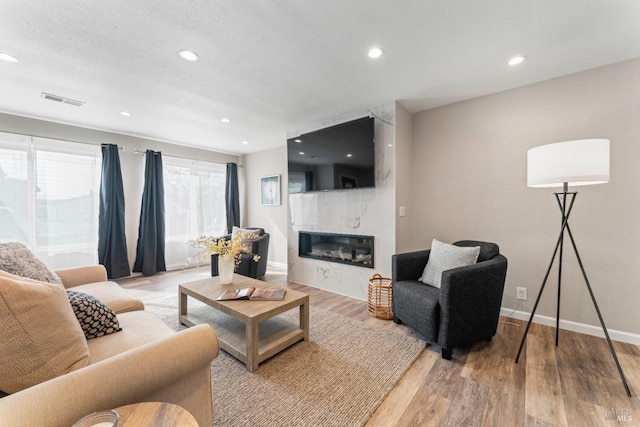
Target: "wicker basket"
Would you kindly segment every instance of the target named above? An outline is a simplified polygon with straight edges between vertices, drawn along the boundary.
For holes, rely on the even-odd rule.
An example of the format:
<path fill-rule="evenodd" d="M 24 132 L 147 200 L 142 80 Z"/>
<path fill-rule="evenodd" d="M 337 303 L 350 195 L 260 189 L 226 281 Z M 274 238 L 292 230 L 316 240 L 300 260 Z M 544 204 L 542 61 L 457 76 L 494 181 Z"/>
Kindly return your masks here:
<path fill-rule="evenodd" d="M 382 277 L 380 274 L 374 274 L 368 282 L 368 303 L 367 308 L 368 314 L 377 318 L 388 320 L 393 318 L 392 305 L 392 292 L 391 279 Z"/>

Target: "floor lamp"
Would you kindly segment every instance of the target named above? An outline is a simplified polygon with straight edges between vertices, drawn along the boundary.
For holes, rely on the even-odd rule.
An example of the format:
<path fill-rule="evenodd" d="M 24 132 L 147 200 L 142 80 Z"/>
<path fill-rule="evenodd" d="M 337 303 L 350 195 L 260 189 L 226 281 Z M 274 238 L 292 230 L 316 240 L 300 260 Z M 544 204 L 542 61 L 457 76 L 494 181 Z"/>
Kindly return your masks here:
<path fill-rule="evenodd" d="M 562 217 L 561 230 L 548 268 L 545 275 L 522 339 L 515 361 L 518 363 L 527 335 L 556 257 L 558 257 L 558 277 L 556 323 L 556 341 L 554 345 L 558 346 L 558 333 L 559 327 L 561 286 L 565 232 L 568 236 L 575 254 L 586 285 L 595 308 L 614 360 L 628 396 L 632 396 L 630 390 L 609 335 L 599 308 L 588 279 L 569 225 L 569 218 L 577 193 L 568 191 L 569 186 L 600 184 L 609 182 L 609 139 L 585 139 L 544 145 L 528 150 L 528 187 L 562 187 L 562 192 L 554 192 Z"/>

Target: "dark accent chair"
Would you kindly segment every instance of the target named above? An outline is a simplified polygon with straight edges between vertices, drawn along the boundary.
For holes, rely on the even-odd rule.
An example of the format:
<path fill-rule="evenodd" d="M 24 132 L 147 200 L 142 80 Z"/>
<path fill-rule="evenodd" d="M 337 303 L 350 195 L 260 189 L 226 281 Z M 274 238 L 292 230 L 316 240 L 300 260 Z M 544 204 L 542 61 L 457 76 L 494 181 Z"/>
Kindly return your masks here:
<path fill-rule="evenodd" d="M 263 228 L 248 227 L 244 229 L 253 230 L 260 236 L 252 242 L 252 246 L 251 253 L 245 253 L 241 254 L 241 259 L 235 270 L 235 273 L 250 277 L 257 279 L 265 275 L 267 266 L 269 242 L 270 234 L 265 232 Z M 218 267 L 218 254 L 211 255 L 211 276 L 219 276 Z M 257 262 L 253 261 L 253 257 L 257 254 L 261 257 Z M 231 234 L 226 234 L 224 239 L 231 239 Z"/>
<path fill-rule="evenodd" d="M 499 253 L 499 245 L 492 243 L 466 240 L 453 243 L 461 247 L 481 246 L 477 263 L 469 266 L 443 271 L 440 289 L 419 282 L 430 254 L 430 250 L 396 254 L 392 256 L 392 304 L 395 322 L 405 324 L 419 333 L 429 342 L 441 345 L 443 359 L 451 360 L 453 347 L 465 347 L 482 340 L 489 341 L 496 334 L 507 268 L 507 259 Z"/>

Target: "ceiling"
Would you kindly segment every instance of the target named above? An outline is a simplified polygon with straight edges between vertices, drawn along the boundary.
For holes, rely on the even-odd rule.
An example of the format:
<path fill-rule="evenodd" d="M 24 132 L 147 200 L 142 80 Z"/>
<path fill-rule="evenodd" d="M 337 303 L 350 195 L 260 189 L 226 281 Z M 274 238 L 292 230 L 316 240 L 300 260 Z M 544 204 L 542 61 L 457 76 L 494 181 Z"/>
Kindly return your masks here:
<path fill-rule="evenodd" d="M 180 1 L 132 0 L 1 0 L 0 5 L 0 51 L 15 56 L 20 62 L 0 62 L 0 111 L 230 153 L 243 154 L 286 145 L 286 133 L 334 116 L 398 99 L 411 113 L 633 58 L 640 57 L 640 2 L 627 0 L 465 0 L 325 0 L 321 1 L 199 0 Z M 79 107 L 42 99 L 42 91 L 85 102 Z M 185 62 L 177 52 L 187 49 L 199 54 L 198 62 Z M 520 66 L 508 67 L 507 60 L 518 53 L 528 58 Z M 374 45 L 385 50 L 380 58 L 370 59 L 366 52 Z M 131 112 L 130 118 L 120 115 L 121 110 Z"/>

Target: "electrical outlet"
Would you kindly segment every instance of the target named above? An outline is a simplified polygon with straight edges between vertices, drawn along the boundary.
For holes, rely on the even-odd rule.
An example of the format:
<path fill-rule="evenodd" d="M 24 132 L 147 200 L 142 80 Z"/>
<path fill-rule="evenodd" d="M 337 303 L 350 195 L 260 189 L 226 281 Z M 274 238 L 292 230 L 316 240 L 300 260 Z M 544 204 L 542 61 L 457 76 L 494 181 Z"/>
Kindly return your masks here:
<path fill-rule="evenodd" d="M 527 288 L 523 287 L 517 287 L 516 290 L 517 290 L 517 294 L 516 296 L 518 300 L 527 300 Z"/>

